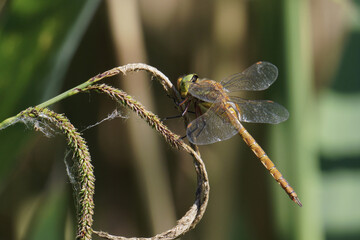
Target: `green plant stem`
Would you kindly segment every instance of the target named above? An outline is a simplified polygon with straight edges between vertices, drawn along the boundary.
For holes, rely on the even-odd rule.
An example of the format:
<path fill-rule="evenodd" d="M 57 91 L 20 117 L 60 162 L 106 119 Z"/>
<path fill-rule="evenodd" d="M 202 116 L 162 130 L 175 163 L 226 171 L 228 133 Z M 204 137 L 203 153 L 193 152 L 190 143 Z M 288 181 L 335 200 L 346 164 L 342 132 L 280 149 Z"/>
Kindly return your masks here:
<path fill-rule="evenodd" d="M 87 82 L 81 84 L 71 89 L 56 96 L 36 106 L 38 108 L 45 108 L 68 97 L 69 97 L 78 93 L 81 92 L 81 89 L 88 87 L 88 86 L 93 84 L 93 82 L 91 82 L 87 81 Z"/>
<path fill-rule="evenodd" d="M 121 73 L 125 75 L 126 73 L 131 72 L 142 70 L 146 71 L 150 73 L 155 77 L 159 79 L 160 82 L 164 88 L 166 92 L 171 93 L 170 95 L 176 97 L 174 98 L 179 98 L 179 95 L 170 81 L 164 74 L 155 68 L 146 64 L 140 63 L 132 63 L 134 64 L 129 64 L 122 66 L 114 68 L 99 74 L 91 78 L 87 81 L 73 88 L 50 99 L 36 106 L 38 108 L 45 108 L 68 97 L 72 96 L 82 91 L 87 87 L 92 85 L 105 78 L 113 76 Z M 15 116 L 10 117 L 0 122 L 0 130 L 10 125 L 17 120 L 21 113 L 20 113 Z"/>
<path fill-rule="evenodd" d="M 79 92 L 81 92 L 81 89 L 83 89 L 94 83 L 95 82 L 90 82 L 90 80 L 88 80 L 88 81 L 77 86 L 71 89 L 52 98 L 36 106 L 36 107 L 41 109 L 49 106 L 66 98 L 76 94 Z M 13 122 L 19 117 L 21 113 L 20 113 L 16 115 L 8 118 L 1 122 L 0 125 L 0 130 L 11 124 Z"/>

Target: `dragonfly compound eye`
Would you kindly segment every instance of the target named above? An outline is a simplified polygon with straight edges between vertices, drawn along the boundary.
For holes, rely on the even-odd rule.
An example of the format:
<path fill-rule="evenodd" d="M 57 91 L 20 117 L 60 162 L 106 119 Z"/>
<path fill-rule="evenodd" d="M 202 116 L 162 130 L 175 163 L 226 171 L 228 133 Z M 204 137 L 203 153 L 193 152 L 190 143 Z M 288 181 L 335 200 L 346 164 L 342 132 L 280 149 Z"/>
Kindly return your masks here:
<path fill-rule="evenodd" d="M 196 82 L 198 80 L 198 76 L 195 74 L 194 73 L 191 79 L 191 82 Z"/>

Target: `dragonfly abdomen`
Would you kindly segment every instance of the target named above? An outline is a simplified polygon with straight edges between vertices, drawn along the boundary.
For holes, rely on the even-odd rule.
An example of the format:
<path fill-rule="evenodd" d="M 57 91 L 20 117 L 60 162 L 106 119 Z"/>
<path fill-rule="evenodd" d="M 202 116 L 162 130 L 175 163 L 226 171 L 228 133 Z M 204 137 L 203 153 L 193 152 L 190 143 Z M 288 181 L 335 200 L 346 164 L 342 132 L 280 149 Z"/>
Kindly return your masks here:
<path fill-rule="evenodd" d="M 239 123 L 239 127 L 238 131 L 241 136 L 245 142 L 251 149 L 261 162 L 274 178 L 286 192 L 292 200 L 300 206 L 302 206 L 302 205 L 295 191 L 294 190 L 280 172 L 275 166 L 273 162 L 270 159 L 265 152 L 256 141 L 244 127 L 240 124 Z"/>

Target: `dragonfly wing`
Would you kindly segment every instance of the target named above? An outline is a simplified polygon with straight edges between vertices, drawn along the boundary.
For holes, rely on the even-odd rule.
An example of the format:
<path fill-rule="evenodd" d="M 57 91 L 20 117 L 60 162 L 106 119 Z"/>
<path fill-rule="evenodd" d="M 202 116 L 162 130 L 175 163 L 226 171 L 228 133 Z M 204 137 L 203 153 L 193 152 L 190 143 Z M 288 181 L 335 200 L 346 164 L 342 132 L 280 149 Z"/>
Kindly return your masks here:
<path fill-rule="evenodd" d="M 268 62 L 257 62 L 245 70 L 241 73 L 234 74 L 222 80 L 221 83 L 225 89 L 231 92 L 246 90 L 249 91 L 258 91 L 267 89 L 276 79 L 278 75 L 278 70 L 276 66 Z"/>
<path fill-rule="evenodd" d="M 259 123 L 264 123 L 277 124 L 284 121 L 288 119 L 289 113 L 286 108 L 275 102 L 267 100 L 247 100 L 237 97 L 231 97 L 230 100 L 238 105 L 240 110 L 240 121 L 244 122 Z"/>
<path fill-rule="evenodd" d="M 225 116 L 224 112 L 219 112 L 220 107 L 218 107 L 220 103 L 214 103 L 204 114 L 194 120 L 188 125 L 187 130 L 187 136 L 189 141 L 194 144 L 199 145 L 204 145 L 213 143 L 225 140 L 230 138 L 238 133 L 236 129 L 230 121 L 225 117 L 220 116 Z"/>
<path fill-rule="evenodd" d="M 194 97 L 203 101 L 214 103 L 212 102 L 217 102 L 220 96 L 221 96 L 221 92 L 219 90 L 220 87 L 222 90 L 222 86 L 217 82 L 212 80 L 205 79 L 201 79 L 196 82 L 191 84 L 189 87 L 189 93 Z"/>

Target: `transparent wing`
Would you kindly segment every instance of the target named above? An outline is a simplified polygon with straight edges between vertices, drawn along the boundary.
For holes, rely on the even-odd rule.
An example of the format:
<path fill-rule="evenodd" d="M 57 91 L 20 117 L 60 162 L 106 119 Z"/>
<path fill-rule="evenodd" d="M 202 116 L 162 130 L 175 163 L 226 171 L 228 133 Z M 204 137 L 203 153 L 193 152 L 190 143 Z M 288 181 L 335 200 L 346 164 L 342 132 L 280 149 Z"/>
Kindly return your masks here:
<path fill-rule="evenodd" d="M 217 82 L 212 80 L 205 79 L 201 79 L 196 82 L 189 85 L 189 90 L 188 90 L 191 95 L 196 98 L 206 102 L 214 102 L 218 101 L 220 97 L 224 94 L 222 90 L 222 86 Z"/>
<path fill-rule="evenodd" d="M 238 133 L 236 129 L 227 117 L 221 117 L 226 115 L 224 113 L 225 109 L 219 108 L 220 103 L 214 103 L 204 114 L 194 120 L 188 125 L 187 130 L 187 136 L 189 141 L 197 145 L 202 145 L 209 144 L 225 140 L 230 138 Z"/>
<path fill-rule="evenodd" d="M 255 91 L 264 90 L 268 88 L 276 79 L 278 75 L 278 70 L 276 66 L 270 63 L 266 62 L 257 62 L 245 70 L 241 73 L 234 74 L 222 80 L 221 83 L 226 90 L 230 92 L 245 90 L 250 91 Z"/>
<path fill-rule="evenodd" d="M 264 123 L 277 124 L 284 121 L 288 119 L 289 113 L 286 108 L 275 102 L 267 100 L 247 100 L 237 97 L 230 97 L 230 100 L 238 105 L 240 110 L 240 121 L 243 122 L 260 123 Z"/>

